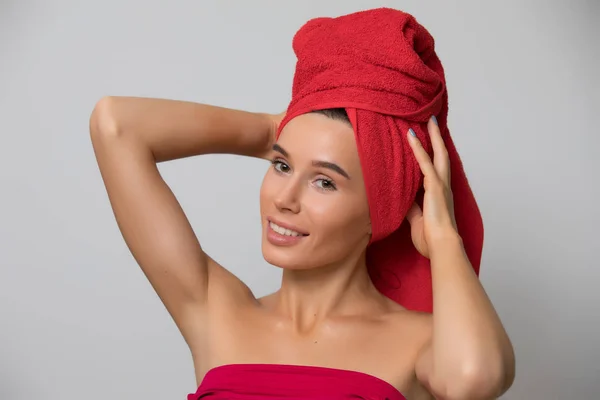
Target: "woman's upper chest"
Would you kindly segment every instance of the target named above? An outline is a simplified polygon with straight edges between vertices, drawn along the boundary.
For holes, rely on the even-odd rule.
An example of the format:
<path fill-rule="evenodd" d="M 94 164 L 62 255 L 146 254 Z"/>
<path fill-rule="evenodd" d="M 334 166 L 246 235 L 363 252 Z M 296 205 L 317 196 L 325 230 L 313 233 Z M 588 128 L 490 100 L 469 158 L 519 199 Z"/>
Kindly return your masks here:
<path fill-rule="evenodd" d="M 203 371 L 224 364 L 269 364 L 310 365 L 364 372 L 390 383 L 404 393 L 413 392 L 415 386 L 414 367 L 425 336 L 429 334 L 417 325 L 411 323 L 411 318 L 372 319 L 346 318 L 322 321 L 313 325 L 308 324 L 301 329 L 290 322 L 262 313 L 246 312 L 236 318 L 224 316 L 213 321 L 207 329 L 206 348 L 203 352 Z"/>

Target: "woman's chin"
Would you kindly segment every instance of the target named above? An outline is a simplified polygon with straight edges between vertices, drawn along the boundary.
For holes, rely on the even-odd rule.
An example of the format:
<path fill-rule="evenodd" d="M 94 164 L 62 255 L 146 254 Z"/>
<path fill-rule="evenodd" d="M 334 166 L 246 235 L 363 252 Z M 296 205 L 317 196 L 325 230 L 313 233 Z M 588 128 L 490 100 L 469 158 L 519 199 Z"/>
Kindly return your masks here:
<path fill-rule="evenodd" d="M 263 257 L 266 262 L 278 268 L 289 270 L 301 270 L 310 269 L 311 265 L 305 257 L 301 254 L 299 254 L 295 251 L 289 248 L 274 248 L 268 243 L 263 245 L 262 250 Z"/>

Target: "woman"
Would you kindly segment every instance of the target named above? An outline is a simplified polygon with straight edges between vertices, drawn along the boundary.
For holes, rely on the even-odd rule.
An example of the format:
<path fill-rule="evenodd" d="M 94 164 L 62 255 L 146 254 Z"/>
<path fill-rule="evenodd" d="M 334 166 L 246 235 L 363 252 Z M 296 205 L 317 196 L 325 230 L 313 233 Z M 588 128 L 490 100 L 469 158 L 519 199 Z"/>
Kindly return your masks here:
<path fill-rule="evenodd" d="M 486 399 L 498 397 L 510 387 L 514 378 L 514 357 L 511 343 L 471 264 L 455 219 L 450 168 L 453 149 L 448 147 L 445 89 L 437 82 L 428 102 L 439 118 L 426 118 L 422 125 L 416 113 L 400 114 L 393 110 L 370 110 L 380 99 L 360 104 L 336 85 L 326 89 L 336 98 L 335 107 L 324 107 L 322 81 L 310 92 L 306 83 L 323 76 L 322 69 L 312 75 L 309 53 L 326 42 L 341 49 L 340 43 L 327 42 L 332 23 L 365 28 L 369 21 L 402 22 L 427 39 L 421 27 L 409 15 L 389 10 L 375 10 L 337 19 L 320 19 L 294 39 L 298 59 L 293 100 L 285 115 L 259 114 L 182 101 L 125 97 L 101 98 L 91 115 L 90 132 L 98 164 L 119 226 L 129 248 L 176 323 L 192 353 L 199 390 L 188 399 L 211 398 L 226 399 L 293 398 Z M 272 164 L 263 181 L 260 197 L 263 230 L 262 251 L 268 263 L 284 268 L 281 289 L 268 296 L 256 299 L 248 287 L 203 251 L 181 207 L 159 173 L 156 163 L 209 153 L 228 153 L 268 159 Z M 430 265 L 433 293 L 433 314 L 406 309 L 373 281 L 367 252 L 382 225 L 375 214 L 373 165 L 378 161 L 365 155 L 365 121 L 405 127 L 402 135 L 389 140 L 408 144 L 412 159 L 422 173 L 423 200 L 411 194 L 411 208 L 400 213 L 410 224 L 411 247 Z M 331 72 L 336 70 L 335 60 L 328 64 Z M 365 31 L 357 28 L 357 34 L 364 38 Z M 386 91 L 376 88 L 374 96 Z"/>

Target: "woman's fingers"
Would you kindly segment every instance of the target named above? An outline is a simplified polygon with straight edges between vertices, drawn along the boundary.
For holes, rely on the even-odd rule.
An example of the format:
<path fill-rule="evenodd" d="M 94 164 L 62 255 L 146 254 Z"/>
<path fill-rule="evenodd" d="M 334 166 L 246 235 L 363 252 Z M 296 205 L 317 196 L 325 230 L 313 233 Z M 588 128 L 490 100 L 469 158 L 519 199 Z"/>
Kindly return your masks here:
<path fill-rule="evenodd" d="M 433 151 L 433 161 L 425 150 L 416 135 L 413 129 L 409 129 L 408 135 L 409 141 L 422 172 L 426 176 L 439 178 L 447 188 L 450 186 L 450 162 L 447 149 L 443 140 L 437 121 L 432 117 L 428 123 L 428 131 L 431 140 Z"/>
<path fill-rule="evenodd" d="M 433 150 L 433 164 L 438 175 L 444 182 L 448 188 L 450 184 L 450 162 L 447 149 L 443 140 L 439 126 L 435 117 L 431 117 L 428 123 L 428 131 L 431 139 Z"/>
<path fill-rule="evenodd" d="M 436 171 L 431 159 L 419 140 L 416 136 L 416 134 L 412 128 L 410 128 L 407 134 L 409 143 L 412 149 L 416 159 L 419 165 L 421 170 L 425 177 L 435 177 Z"/>

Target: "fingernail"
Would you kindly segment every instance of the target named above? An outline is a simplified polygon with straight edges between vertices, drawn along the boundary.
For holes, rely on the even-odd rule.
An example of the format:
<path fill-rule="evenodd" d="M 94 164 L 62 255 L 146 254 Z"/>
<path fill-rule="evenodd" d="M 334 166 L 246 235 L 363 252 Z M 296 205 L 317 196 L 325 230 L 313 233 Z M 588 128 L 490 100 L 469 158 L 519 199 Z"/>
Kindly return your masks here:
<path fill-rule="evenodd" d="M 411 128 L 409 128 L 409 132 L 411 136 L 416 137 L 416 135 L 415 131 Z"/>
<path fill-rule="evenodd" d="M 438 123 L 437 119 L 435 115 L 434 115 L 431 117 L 433 121 L 437 126 L 438 124 Z"/>

